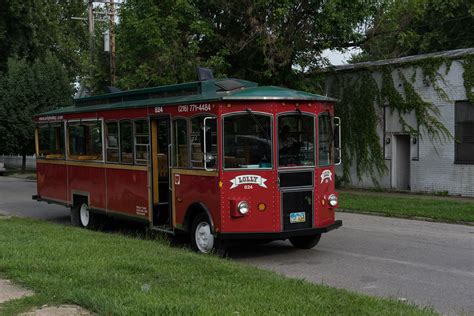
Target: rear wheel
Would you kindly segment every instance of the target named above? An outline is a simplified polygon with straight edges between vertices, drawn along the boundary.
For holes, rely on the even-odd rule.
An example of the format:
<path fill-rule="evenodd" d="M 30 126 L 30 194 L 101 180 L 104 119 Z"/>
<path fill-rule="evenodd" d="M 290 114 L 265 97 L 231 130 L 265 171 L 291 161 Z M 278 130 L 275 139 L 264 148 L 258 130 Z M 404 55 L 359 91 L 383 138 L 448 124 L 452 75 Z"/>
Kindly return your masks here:
<path fill-rule="evenodd" d="M 291 237 L 289 239 L 291 243 L 295 248 L 302 249 L 310 249 L 314 247 L 319 243 L 321 236 L 321 234 L 315 234 L 317 235 L 303 236 Z"/>
<path fill-rule="evenodd" d="M 220 244 L 218 240 L 214 236 L 209 218 L 205 213 L 201 213 L 194 219 L 191 231 L 191 240 L 193 248 L 198 252 L 203 253 L 216 253 L 221 256 L 225 256 L 226 250 L 224 246 Z"/>
<path fill-rule="evenodd" d="M 71 208 L 71 223 L 73 226 L 91 229 L 96 229 L 100 227 L 102 221 L 101 220 L 100 215 L 89 211 L 88 203 L 84 202 L 80 202 L 75 205 Z"/>

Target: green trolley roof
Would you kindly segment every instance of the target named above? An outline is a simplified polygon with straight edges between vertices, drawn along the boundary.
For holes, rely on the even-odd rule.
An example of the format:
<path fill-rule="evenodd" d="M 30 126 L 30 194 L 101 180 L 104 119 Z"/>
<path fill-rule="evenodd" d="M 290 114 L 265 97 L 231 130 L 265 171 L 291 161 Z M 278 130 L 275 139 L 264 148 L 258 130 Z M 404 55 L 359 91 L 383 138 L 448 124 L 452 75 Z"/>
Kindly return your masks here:
<path fill-rule="evenodd" d="M 141 89 L 129 90 L 89 97 L 79 98 L 75 98 L 73 106 L 57 109 L 39 114 L 36 116 L 43 116 L 60 115 L 85 112 L 90 112 L 158 106 L 198 103 L 217 101 L 246 100 L 285 100 L 326 101 L 333 102 L 337 100 L 328 97 L 296 90 L 273 86 L 260 86 L 256 83 L 239 79 L 214 79 L 211 80 L 192 82 Z"/>

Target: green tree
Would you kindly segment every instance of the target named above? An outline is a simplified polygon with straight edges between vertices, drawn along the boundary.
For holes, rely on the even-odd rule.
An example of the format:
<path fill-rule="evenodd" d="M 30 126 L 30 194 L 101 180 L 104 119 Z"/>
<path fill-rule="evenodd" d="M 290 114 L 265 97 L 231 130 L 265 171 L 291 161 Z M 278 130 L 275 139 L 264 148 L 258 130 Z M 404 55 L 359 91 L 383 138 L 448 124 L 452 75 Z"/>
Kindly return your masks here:
<path fill-rule="evenodd" d="M 7 154 L 21 154 L 23 158 L 22 170 L 25 170 L 26 155 L 34 153 L 34 134 L 35 124 L 32 119 L 33 115 L 52 109 L 71 104 L 73 91 L 66 69 L 56 57 L 49 55 L 43 61 L 37 60 L 29 62 L 24 59 L 16 59 L 10 58 L 7 63 L 7 72 L 0 76 L 0 116 L 0 153 Z"/>
<path fill-rule="evenodd" d="M 170 0 L 159 1 L 145 0 L 129 0 L 122 7 L 120 11 L 121 20 L 117 30 L 117 47 L 118 83 L 122 88 L 142 87 L 181 82 L 195 79 L 194 67 L 198 62 L 198 55 L 200 38 L 209 32 L 207 23 L 201 20 L 195 7 L 187 0 L 176 1 Z"/>
<path fill-rule="evenodd" d="M 71 20 L 72 16 L 83 16 L 86 12 L 87 1 L 81 0 L 66 0 L 62 1 L 52 0 L 35 1 L 31 0 L 9 0 L 0 2 L 0 71 L 6 71 L 8 58 L 13 57 L 24 58 L 27 62 L 32 62 L 39 58 L 44 59 L 49 54 L 54 55 L 66 68 L 71 81 L 77 76 L 81 74 L 84 67 L 84 57 L 87 57 L 89 46 L 87 28 L 81 21 Z"/>
<path fill-rule="evenodd" d="M 366 39 L 361 46 L 363 53 L 355 57 L 353 61 L 359 61 L 391 58 L 469 47 L 474 46 L 474 2 L 470 0 L 388 0 L 375 17 L 372 27 L 368 30 Z"/>
<path fill-rule="evenodd" d="M 117 46 L 119 85 L 124 88 L 140 87 L 179 82 L 195 79 L 194 66 L 203 65 L 212 67 L 218 76 L 232 76 L 269 84 L 279 84 L 293 87 L 297 85 L 300 74 L 321 66 L 321 51 L 326 48 L 341 48 L 353 45 L 362 39 L 363 34 L 357 31 L 359 26 L 377 9 L 379 1 L 311 0 L 296 1 L 292 0 L 273 1 L 269 0 L 250 1 L 206 0 L 155 1 L 149 0 L 128 0 L 121 10 L 121 19 L 117 35 Z"/>

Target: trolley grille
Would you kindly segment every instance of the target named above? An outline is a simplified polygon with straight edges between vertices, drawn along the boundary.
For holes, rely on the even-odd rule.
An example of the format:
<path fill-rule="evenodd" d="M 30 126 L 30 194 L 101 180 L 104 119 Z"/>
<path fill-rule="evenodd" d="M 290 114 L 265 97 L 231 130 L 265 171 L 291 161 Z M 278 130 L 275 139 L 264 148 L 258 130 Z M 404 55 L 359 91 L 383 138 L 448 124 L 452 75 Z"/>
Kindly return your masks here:
<path fill-rule="evenodd" d="M 283 226 L 284 230 L 291 230 L 308 228 L 312 228 L 313 216 L 313 190 L 304 190 L 302 191 L 290 191 L 282 192 L 282 202 L 283 222 Z"/>

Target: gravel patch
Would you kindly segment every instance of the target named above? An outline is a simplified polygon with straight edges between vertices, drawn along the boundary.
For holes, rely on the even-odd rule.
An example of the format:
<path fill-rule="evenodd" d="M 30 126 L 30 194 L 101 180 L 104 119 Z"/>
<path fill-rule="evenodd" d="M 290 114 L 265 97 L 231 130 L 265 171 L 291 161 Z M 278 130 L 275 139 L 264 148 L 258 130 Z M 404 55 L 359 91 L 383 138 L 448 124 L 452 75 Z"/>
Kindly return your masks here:
<path fill-rule="evenodd" d="M 95 315 L 87 310 L 79 306 L 75 305 L 71 305 L 49 306 L 45 305 L 40 308 L 33 310 L 29 312 L 20 314 L 20 316 L 84 316 Z"/>
<path fill-rule="evenodd" d="M 0 279 L 0 304 L 10 300 L 19 299 L 24 297 L 33 295 L 33 292 L 29 290 L 23 288 L 16 285 L 12 284 L 10 280 L 8 280 Z"/>

